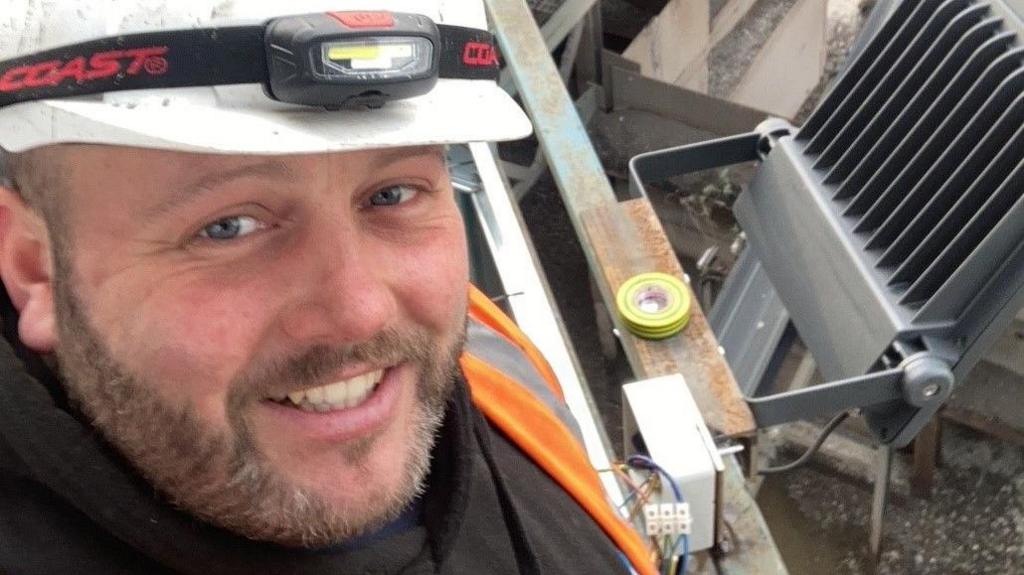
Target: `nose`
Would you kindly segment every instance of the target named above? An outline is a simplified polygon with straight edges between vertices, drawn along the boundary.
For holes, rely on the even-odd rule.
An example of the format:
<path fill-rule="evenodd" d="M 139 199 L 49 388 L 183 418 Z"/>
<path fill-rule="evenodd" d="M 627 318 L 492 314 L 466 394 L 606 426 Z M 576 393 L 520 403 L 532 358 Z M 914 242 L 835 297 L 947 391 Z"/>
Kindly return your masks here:
<path fill-rule="evenodd" d="M 291 255 L 296 260 L 291 268 L 295 272 L 289 280 L 294 294 L 281 319 L 283 331 L 292 339 L 303 343 L 354 344 L 369 340 L 395 321 L 397 305 L 387 279 L 387 269 L 373 241 L 361 237 L 356 226 L 340 224 L 336 221 L 322 226 L 314 233 L 308 233 Z"/>

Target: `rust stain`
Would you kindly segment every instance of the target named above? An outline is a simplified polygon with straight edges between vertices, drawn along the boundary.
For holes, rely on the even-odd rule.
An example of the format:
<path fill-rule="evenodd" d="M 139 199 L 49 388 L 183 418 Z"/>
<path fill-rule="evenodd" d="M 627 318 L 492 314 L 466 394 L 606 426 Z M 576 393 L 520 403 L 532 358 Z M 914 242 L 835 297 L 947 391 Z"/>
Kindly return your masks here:
<path fill-rule="evenodd" d="M 639 377 L 650 377 L 678 373 L 683 375 L 708 425 L 714 432 L 731 437 L 751 436 L 755 430 L 753 417 L 741 394 L 730 369 L 718 350 L 719 345 L 695 297 L 690 322 L 680 335 L 663 341 L 649 341 L 623 334 L 627 349 L 633 349 L 639 365 L 632 366 Z M 592 246 L 598 269 L 612 294 L 626 280 L 637 273 L 659 271 L 683 277 L 683 271 L 654 211 L 647 200 L 630 200 L 625 202 L 593 208 L 580 213 L 586 240 Z"/>
<path fill-rule="evenodd" d="M 690 322 L 678 338 L 679 353 L 673 354 L 671 364 L 662 367 L 683 373 L 698 398 L 710 394 L 715 400 L 710 410 L 705 408 L 707 400 L 701 405 L 708 423 L 715 431 L 728 436 L 742 436 L 754 434 L 755 426 L 752 415 L 724 358 L 718 351 L 719 345 L 696 298 L 693 299 Z M 638 227 L 646 250 L 652 254 L 658 270 L 683 278 L 683 271 L 652 206 L 645 199 L 635 199 L 623 203 L 632 220 Z M 663 345 L 668 342 L 644 342 L 648 344 Z"/>

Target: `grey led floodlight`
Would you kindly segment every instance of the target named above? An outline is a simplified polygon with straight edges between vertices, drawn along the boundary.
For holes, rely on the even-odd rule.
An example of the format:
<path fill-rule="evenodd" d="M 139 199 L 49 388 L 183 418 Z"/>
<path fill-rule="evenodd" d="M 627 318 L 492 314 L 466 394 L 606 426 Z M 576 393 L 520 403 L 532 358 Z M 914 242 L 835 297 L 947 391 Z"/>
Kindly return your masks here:
<path fill-rule="evenodd" d="M 753 133 L 636 156 L 629 164 L 633 193 L 645 194 L 643 183 L 704 169 L 755 160 L 761 163 L 751 184 L 735 203 L 735 214 L 798 331 L 829 383 L 773 396 L 747 398 L 760 427 L 860 407 L 878 440 L 899 445 L 908 444 L 1024 304 L 1024 27 L 1020 0 L 903 0 L 857 56 L 804 125 L 798 129 L 781 120 L 768 120 Z"/>

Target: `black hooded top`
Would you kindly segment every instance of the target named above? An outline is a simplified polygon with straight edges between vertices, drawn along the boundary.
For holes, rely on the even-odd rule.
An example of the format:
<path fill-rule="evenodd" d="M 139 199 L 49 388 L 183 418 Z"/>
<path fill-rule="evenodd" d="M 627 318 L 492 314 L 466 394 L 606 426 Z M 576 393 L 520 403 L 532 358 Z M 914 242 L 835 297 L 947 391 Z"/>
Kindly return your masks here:
<path fill-rule="evenodd" d="M 612 542 L 569 495 L 498 431 L 494 430 L 472 405 L 464 380 L 458 382 L 434 450 L 427 490 L 418 509 L 420 518 L 411 527 L 379 536 L 361 545 L 326 549 L 297 549 L 246 539 L 195 518 L 165 502 L 69 403 L 57 376 L 17 340 L 15 311 L 0 289 L 0 312 L 4 335 L 0 342 L 0 573 L 7 575 L 34 574 L 120 574 L 125 573 L 260 574 L 556 574 L 623 573 L 629 570 Z"/>

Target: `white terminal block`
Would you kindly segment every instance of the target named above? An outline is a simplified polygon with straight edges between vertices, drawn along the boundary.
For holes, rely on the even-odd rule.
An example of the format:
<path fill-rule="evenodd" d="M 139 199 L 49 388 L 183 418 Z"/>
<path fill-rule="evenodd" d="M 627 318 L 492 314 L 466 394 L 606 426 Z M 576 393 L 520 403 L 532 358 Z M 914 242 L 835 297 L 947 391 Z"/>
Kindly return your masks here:
<path fill-rule="evenodd" d="M 691 535 L 692 519 L 689 509 L 689 503 L 653 503 L 644 505 L 644 528 L 647 535 L 656 537 L 668 535 L 674 538 L 682 534 Z"/>
<path fill-rule="evenodd" d="M 678 506 L 672 489 L 663 478 L 661 492 L 652 494 L 650 503 L 644 507 L 644 526 L 646 534 L 654 536 L 688 534 L 690 551 L 706 550 L 714 545 L 717 522 L 717 488 L 724 466 L 716 446 L 682 375 L 676 374 L 623 385 L 623 424 L 625 457 L 641 452 L 643 446 L 646 454 L 676 480 L 685 503 Z"/>

